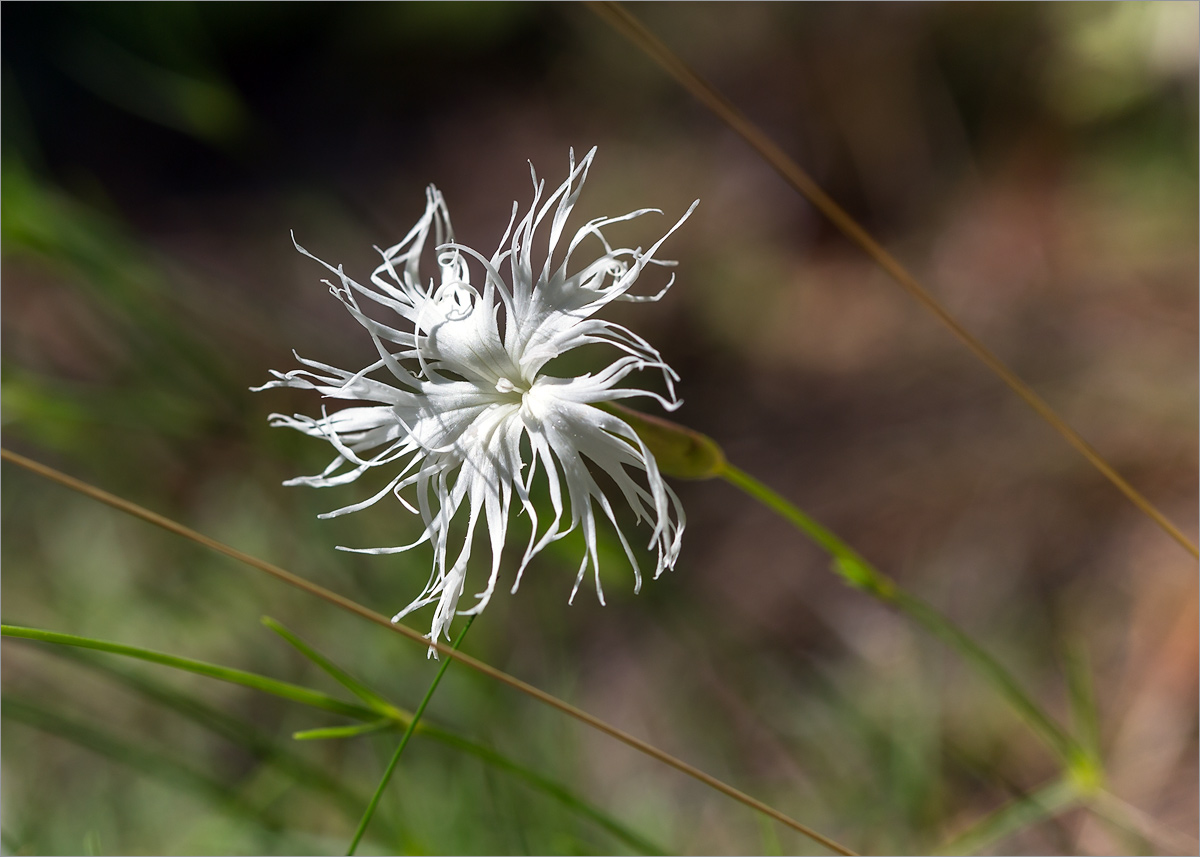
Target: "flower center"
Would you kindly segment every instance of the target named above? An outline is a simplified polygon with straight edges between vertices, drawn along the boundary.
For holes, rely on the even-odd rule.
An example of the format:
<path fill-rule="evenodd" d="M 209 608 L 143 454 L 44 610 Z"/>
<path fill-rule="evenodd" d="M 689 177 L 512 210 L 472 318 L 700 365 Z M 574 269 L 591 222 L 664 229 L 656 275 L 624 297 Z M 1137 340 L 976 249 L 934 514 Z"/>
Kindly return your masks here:
<path fill-rule="evenodd" d="M 501 377 L 495 385 L 496 391 L 503 394 L 514 393 L 518 393 L 523 396 L 528 390 L 522 386 L 518 386 L 507 378 Z"/>

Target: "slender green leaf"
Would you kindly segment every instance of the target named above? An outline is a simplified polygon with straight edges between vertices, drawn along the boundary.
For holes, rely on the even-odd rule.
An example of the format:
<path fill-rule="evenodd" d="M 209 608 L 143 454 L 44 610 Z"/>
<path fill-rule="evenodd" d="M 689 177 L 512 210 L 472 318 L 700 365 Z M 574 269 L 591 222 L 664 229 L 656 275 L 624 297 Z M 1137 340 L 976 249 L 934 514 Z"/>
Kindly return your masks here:
<path fill-rule="evenodd" d="M 258 760 L 276 767 L 300 786 L 316 790 L 335 801 L 352 819 L 357 819 L 365 797 L 358 795 L 318 766 L 311 763 L 285 745 L 278 744 L 247 723 L 218 710 L 189 694 L 108 663 L 87 651 L 68 646 L 55 646 L 47 650 L 56 656 L 65 658 L 129 688 L 142 696 L 175 712 L 242 748 Z"/>
<path fill-rule="evenodd" d="M 92 725 L 65 716 L 7 692 L 0 701 L 0 712 L 4 717 L 67 740 L 77 745 L 204 798 L 233 814 L 251 819 L 277 831 L 282 829 L 279 822 L 255 808 L 233 789 L 216 778 L 185 763 L 169 757 L 159 750 L 150 750 L 141 745 L 116 737 Z"/>
<path fill-rule="evenodd" d="M 91 830 L 84 836 L 84 853 L 90 857 L 95 857 L 104 853 L 99 835 L 95 830 Z"/>
<path fill-rule="evenodd" d="M 759 825 L 762 844 L 761 853 L 765 855 L 783 855 L 784 853 L 775 828 L 775 821 L 759 814 L 757 818 Z"/>
<path fill-rule="evenodd" d="M 643 837 L 557 783 L 482 745 L 423 721 L 416 724 L 415 731 L 443 744 L 476 757 L 486 764 L 508 773 L 563 804 L 577 814 L 587 818 L 637 851 L 646 854 L 666 854 L 664 849 Z M 275 631 L 307 657 L 366 702 L 396 713 L 394 719 L 386 719 L 360 725 L 308 730 L 292 735 L 297 740 L 332 739 L 353 737 L 396 725 L 396 720 L 407 723 L 411 716 L 369 689 L 344 670 L 306 644 L 275 620 L 263 616 L 262 623 Z"/>
<path fill-rule="evenodd" d="M 387 718 L 372 722 L 340 727 L 319 728 L 295 732 L 292 737 L 296 740 L 313 740 L 350 738 L 397 726 L 397 721 Z"/>
<path fill-rule="evenodd" d="M 444 744 L 461 750 L 478 758 L 485 763 L 507 772 L 563 804 L 577 813 L 588 818 L 638 852 L 657 855 L 668 853 L 665 849 L 638 834 L 557 783 L 480 744 L 468 740 L 434 726 L 421 724 L 418 728 L 421 733 Z"/>
<path fill-rule="evenodd" d="M 1069 644 L 1063 654 L 1068 686 L 1074 732 L 1078 736 L 1079 756 L 1071 771 L 1082 791 L 1091 791 L 1100 787 L 1104 781 L 1103 763 L 1101 755 L 1099 717 L 1089 662 L 1082 646 L 1078 644 Z"/>
<path fill-rule="evenodd" d="M 1007 804 L 982 819 L 938 850 L 936 854 L 973 854 L 990 846 L 1021 829 L 1055 816 L 1074 805 L 1080 796 L 1070 778 L 1064 778 Z"/>
<path fill-rule="evenodd" d="M 92 649 L 117 654 L 167 666 L 252 688 L 303 704 L 362 720 L 377 720 L 378 712 L 351 703 L 347 703 L 318 691 L 244 671 L 196 660 L 169 655 L 142 648 L 89 638 L 26 627 L 0 624 L 2 636 Z"/>
<path fill-rule="evenodd" d="M 994 658 L 968 635 L 924 601 L 902 590 L 896 589 L 891 602 L 956 652 L 1014 708 L 1068 767 L 1073 766 L 1079 755 L 1077 742 L 1069 735 L 1021 687 L 1015 678 Z"/>
<path fill-rule="evenodd" d="M 1014 677 L 981 646 L 929 604 L 903 590 L 833 533 L 766 485 L 728 463 L 721 473 L 722 477 L 800 529 L 834 558 L 833 568 L 848 584 L 862 590 L 906 614 L 956 652 L 1016 710 L 1069 768 L 1076 764 L 1080 754 L 1076 740 L 1063 730 L 1021 687 Z"/>
<path fill-rule="evenodd" d="M 399 710 L 379 694 L 322 655 L 291 632 L 280 623 L 270 617 L 262 616 L 261 623 L 276 633 L 301 653 L 376 711 L 394 720 L 407 719 Z"/>

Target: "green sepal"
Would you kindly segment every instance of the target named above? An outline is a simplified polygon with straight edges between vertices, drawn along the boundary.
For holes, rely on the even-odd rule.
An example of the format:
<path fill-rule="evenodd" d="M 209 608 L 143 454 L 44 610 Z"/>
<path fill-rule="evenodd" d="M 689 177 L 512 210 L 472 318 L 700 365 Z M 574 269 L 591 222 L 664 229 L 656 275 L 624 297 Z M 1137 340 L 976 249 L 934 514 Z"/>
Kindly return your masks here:
<path fill-rule="evenodd" d="M 688 479 L 710 479 L 722 475 L 726 467 L 726 458 L 720 446 L 713 440 L 705 435 L 661 417 L 643 414 L 609 401 L 597 406 L 625 421 L 634 431 L 654 456 L 659 470 L 665 476 Z"/>

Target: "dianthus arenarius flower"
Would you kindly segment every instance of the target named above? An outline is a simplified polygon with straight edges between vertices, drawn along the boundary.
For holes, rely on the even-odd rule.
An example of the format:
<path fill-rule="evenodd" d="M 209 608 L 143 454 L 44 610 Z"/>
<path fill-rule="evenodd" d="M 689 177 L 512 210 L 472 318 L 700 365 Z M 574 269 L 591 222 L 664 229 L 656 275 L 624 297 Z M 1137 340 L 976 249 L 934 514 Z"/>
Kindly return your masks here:
<path fill-rule="evenodd" d="M 646 265 L 675 265 L 652 257 L 663 242 L 689 216 L 695 205 L 650 250 L 613 248 L 600 232 L 604 226 L 659 211 L 650 209 L 589 221 L 571 238 L 560 264 L 552 261 L 595 154 L 595 148 L 576 166 L 572 153 L 569 178 L 547 199 L 533 169 L 534 196 L 530 211 L 517 223 L 517 204 L 498 250 L 489 258 L 455 241 L 442 195 L 431 185 L 424 215 L 401 242 L 386 250 L 367 287 L 322 261 L 338 281 L 325 283 L 372 338 L 380 358 L 356 373 L 297 357 L 306 368 L 280 374 L 259 389 L 290 387 L 315 390 L 330 398 L 366 403 L 319 417 L 271 415 L 271 423 L 328 440 L 337 455 L 320 475 L 292 479 L 284 484 L 328 487 L 352 482 L 374 467 L 396 471 L 376 495 L 322 516 L 333 517 L 370 507 L 389 493 L 422 519 L 425 529 L 414 543 L 405 546 L 347 550 L 378 554 L 403 552 L 428 541 L 433 545 L 433 571 L 422 593 L 392 620 L 436 601 L 430 640 L 447 633 L 463 590 L 476 527 L 482 512 L 491 541 L 491 572 L 486 586 L 463 616 L 482 612 L 495 590 L 514 495 L 533 525 L 512 589 L 515 593 L 529 560 L 550 543 L 581 527 L 586 546 L 571 594 L 572 600 L 591 563 L 601 604 L 596 531 L 597 506 L 613 525 L 635 573 L 635 591 L 642 585 L 637 559 L 618 523 L 613 504 L 594 479 L 588 463 L 605 473 L 640 522 L 653 524 L 649 547 L 657 551 L 656 577 L 677 562 L 685 518 L 678 497 L 663 480 L 652 454 L 628 423 L 595 405 L 636 395 L 656 399 L 670 411 L 679 405 L 672 384 L 678 377 L 646 341 L 624 327 L 594 316 L 612 301 L 658 301 L 670 285 L 650 297 L 629 294 Z M 542 373 L 552 359 L 589 343 L 611 346 L 618 354 L 603 370 L 571 379 Z M 554 519 L 542 530 L 530 494 L 540 463 Z M 668 395 L 618 385 L 636 370 L 661 371 Z M 599 257 L 569 274 L 574 253 L 590 237 L 604 247 Z M 451 562 L 450 525 L 465 502 L 467 509 L 466 537 Z M 419 265 L 432 231 L 439 277 L 425 283 Z M 549 227 L 547 259 L 537 271 L 532 257 L 534 238 Z M 483 270 L 481 285 L 473 283 L 468 258 Z M 385 310 L 386 322 L 370 317 L 363 307 Z M 389 383 L 368 377 L 386 370 Z"/>

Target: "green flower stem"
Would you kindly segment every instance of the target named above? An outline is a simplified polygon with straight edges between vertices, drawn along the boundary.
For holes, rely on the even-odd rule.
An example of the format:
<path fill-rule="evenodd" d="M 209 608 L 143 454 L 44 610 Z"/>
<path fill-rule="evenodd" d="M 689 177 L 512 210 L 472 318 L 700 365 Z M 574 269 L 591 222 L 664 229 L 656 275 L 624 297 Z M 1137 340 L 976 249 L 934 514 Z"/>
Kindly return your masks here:
<path fill-rule="evenodd" d="M 719 475 L 783 517 L 807 535 L 833 557 L 834 571 L 850 585 L 864 591 L 908 616 L 956 652 L 1016 710 L 1072 771 L 1090 762 L 1088 755 L 1020 686 L 1007 670 L 971 638 L 929 604 L 906 592 L 830 531 L 770 488 L 734 466 L 725 464 Z"/>
<path fill-rule="evenodd" d="M 376 809 L 384 791 L 405 748 L 451 661 L 448 657 L 441 665 L 424 697 L 414 713 L 380 782 L 365 811 L 347 851 L 347 857 L 353 855 Z M 452 649 L 457 650 L 475 618 L 474 614 L 468 618 L 462 630 L 452 644 Z"/>

